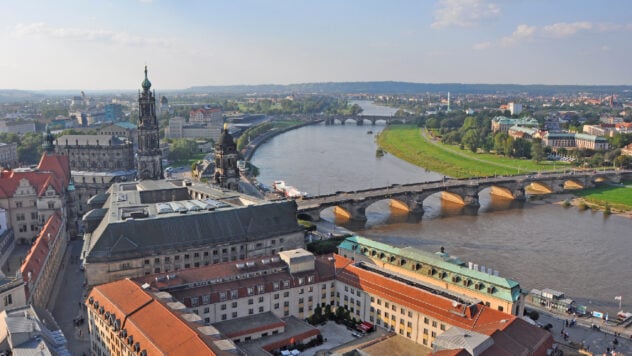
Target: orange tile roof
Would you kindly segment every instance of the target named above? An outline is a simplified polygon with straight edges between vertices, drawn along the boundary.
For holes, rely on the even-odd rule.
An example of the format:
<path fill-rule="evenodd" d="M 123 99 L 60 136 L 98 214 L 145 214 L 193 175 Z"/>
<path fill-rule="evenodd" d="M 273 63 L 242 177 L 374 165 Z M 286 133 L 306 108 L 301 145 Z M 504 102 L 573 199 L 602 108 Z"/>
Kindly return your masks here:
<path fill-rule="evenodd" d="M 125 329 L 128 337 L 132 336 L 134 344 L 138 342 L 141 350 L 147 350 L 147 355 L 158 355 L 163 354 L 189 356 L 200 355 L 214 355 L 224 353 L 211 345 L 212 341 L 210 337 L 198 333 L 195 328 L 196 324 L 190 324 L 179 317 L 177 312 L 160 302 L 134 282 L 129 279 L 125 279 L 94 287 L 90 293 L 86 302 L 87 307 L 95 309 L 95 303 L 104 308 L 104 312 L 114 313 L 116 319 L 120 319 L 121 325 L 121 330 Z"/>
<path fill-rule="evenodd" d="M 352 260 L 339 255 L 335 255 L 336 265 L 336 279 L 372 294 L 389 300 L 395 303 L 400 304 L 451 325 L 483 333 L 489 335 L 496 330 L 502 330 L 516 317 L 487 307 L 482 304 L 467 306 L 460 305 L 454 306 L 452 300 L 445 298 L 386 277 L 360 268 L 354 265 Z"/>
<path fill-rule="evenodd" d="M 62 155 L 44 153 L 36 170 L 23 172 L 13 171 L 4 171 L 0 173 L 0 198 L 8 198 L 13 196 L 19 185 L 19 182 L 23 179 L 27 179 L 31 185 L 35 188 L 38 196 L 42 196 L 51 185 L 59 195 L 61 194 L 68 185 L 71 173 L 67 157 Z"/>
<path fill-rule="evenodd" d="M 71 171 L 68 156 L 64 155 L 56 154 L 51 154 L 44 152 L 42 156 L 38 165 L 38 171 L 50 171 L 55 173 L 62 181 L 63 186 L 65 187 L 69 184 L 71 177 Z"/>
<path fill-rule="evenodd" d="M 60 234 L 58 234 L 62 223 L 59 213 L 51 215 L 24 260 L 21 266 L 21 272 L 23 280 L 26 284 L 27 298 L 30 292 L 28 289 L 29 283 L 28 285 L 29 279 L 33 282 L 35 282 L 39 276 L 50 251 L 50 247 L 53 245 Z"/>

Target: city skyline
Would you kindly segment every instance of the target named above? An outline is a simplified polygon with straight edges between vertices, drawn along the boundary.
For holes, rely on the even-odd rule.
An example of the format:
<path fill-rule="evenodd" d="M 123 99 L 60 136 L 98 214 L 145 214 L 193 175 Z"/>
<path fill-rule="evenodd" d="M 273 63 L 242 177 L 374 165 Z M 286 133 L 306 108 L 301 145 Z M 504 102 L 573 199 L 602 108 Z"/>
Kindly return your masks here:
<path fill-rule="evenodd" d="M 457 0 L 377 2 L 291 1 L 178 2 L 159 0 L 79 2 L 69 0 L 52 3 L 41 1 L 10 2 L 0 16 L 0 35 L 5 55 L 0 58 L 1 89 L 46 90 L 54 89 L 121 90 L 137 89 L 142 78 L 143 65 L 149 65 L 149 76 L 159 90 L 173 90 L 208 85 L 290 84 L 312 82 L 399 81 L 423 83 L 444 83 L 624 85 L 632 83 L 632 72 L 625 70 L 632 44 L 626 39 L 632 31 L 632 23 L 625 17 L 632 5 L 622 0 L 535 2 L 500 0 Z"/>

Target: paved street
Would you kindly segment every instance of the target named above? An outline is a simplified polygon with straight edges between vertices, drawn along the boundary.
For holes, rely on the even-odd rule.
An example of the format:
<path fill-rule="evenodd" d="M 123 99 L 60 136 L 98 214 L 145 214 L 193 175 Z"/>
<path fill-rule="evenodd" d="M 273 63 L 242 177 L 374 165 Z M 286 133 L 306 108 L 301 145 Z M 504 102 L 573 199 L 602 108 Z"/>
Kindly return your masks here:
<path fill-rule="evenodd" d="M 566 319 L 538 310 L 540 315 L 538 322 L 543 325 L 550 324 L 554 326 L 551 330 L 553 336 L 559 344 L 566 345 L 575 350 L 583 343 L 592 352 L 596 355 L 601 355 L 607 352 L 607 348 L 615 348 L 618 355 L 632 355 L 632 341 L 628 335 L 617 337 L 617 345 L 613 344 L 615 337 L 613 334 L 590 328 L 590 324 L 583 319 L 578 318 L 578 324 L 572 327 L 565 327 L 565 320 L 569 320 L 573 317 Z M 568 339 L 564 340 L 562 329 L 568 334 Z"/>
<path fill-rule="evenodd" d="M 90 355 L 90 346 L 86 314 L 83 308 L 84 291 L 83 286 L 84 278 L 83 273 L 79 269 L 79 257 L 83 242 L 81 239 L 75 241 L 71 241 L 68 247 L 60 273 L 58 274 L 53 295 L 55 302 L 52 313 L 62 330 L 68 341 L 68 349 L 75 355 Z M 76 327 L 73 320 L 79 317 L 84 317 L 84 322 L 80 327 Z"/>

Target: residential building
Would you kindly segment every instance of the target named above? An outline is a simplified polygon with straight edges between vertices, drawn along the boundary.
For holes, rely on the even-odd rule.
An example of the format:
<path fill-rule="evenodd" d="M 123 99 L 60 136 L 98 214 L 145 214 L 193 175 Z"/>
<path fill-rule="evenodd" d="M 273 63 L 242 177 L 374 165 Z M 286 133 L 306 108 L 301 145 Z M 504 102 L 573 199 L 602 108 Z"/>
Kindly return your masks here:
<path fill-rule="evenodd" d="M 91 353 L 95 355 L 172 355 L 176 356 L 243 355 L 231 340 L 221 337 L 215 328 L 198 323 L 200 318 L 188 312 L 182 304 L 174 301 L 168 293 L 161 292 L 155 293 L 148 291 L 128 279 L 123 279 L 118 281 L 98 286 L 91 290 L 86 300 L 87 320 L 90 332 Z"/>
<path fill-rule="evenodd" d="M 18 164 L 17 143 L 0 143 L 0 166 L 2 169 L 7 168 L 13 168 L 18 167 Z"/>
<path fill-rule="evenodd" d="M 31 306 L 23 306 L 2 311 L 0 314 L 0 328 L 3 332 L 0 341 L 0 353 L 7 355 L 33 355 L 70 356 L 71 354 L 67 347 L 67 341 L 62 331 L 53 318 L 47 317 L 45 312 L 41 312 Z"/>
<path fill-rule="evenodd" d="M 217 125 L 210 125 L 206 123 L 187 123 L 185 118 L 181 117 L 174 117 L 169 120 L 169 124 L 165 131 L 165 137 L 173 139 L 193 139 L 204 138 L 206 139 L 211 138 L 215 142 L 217 142 L 221 134 L 221 124 Z"/>
<path fill-rule="evenodd" d="M 515 115 L 520 115 L 522 112 L 522 108 L 523 110 L 522 104 L 511 102 L 509 103 L 508 103 L 507 107 L 510 112 L 512 116 Z"/>
<path fill-rule="evenodd" d="M 109 103 L 111 104 L 104 105 L 103 109 L 104 113 L 104 121 L 107 122 L 114 122 L 122 120 L 124 117 L 123 111 L 123 107 L 121 104 L 113 103 Z"/>
<path fill-rule="evenodd" d="M 220 127 L 222 126 L 223 120 L 222 109 L 218 107 L 201 107 L 203 108 L 192 109 L 189 114 L 189 121 L 192 123 L 205 123 Z"/>
<path fill-rule="evenodd" d="M 17 120 L 0 120 L 0 133 L 12 133 L 20 135 L 27 133 L 35 133 L 36 129 L 35 122 L 33 121 Z"/>
<path fill-rule="evenodd" d="M 410 247 L 400 248 L 359 236 L 349 236 L 338 246 L 338 254 L 356 260 L 368 261 L 381 267 L 415 279 L 427 284 L 446 289 L 451 292 L 467 296 L 481 301 L 490 308 L 514 315 L 522 315 L 524 308 L 524 297 L 521 293 L 521 287 L 517 281 L 499 276 L 499 272 L 490 267 L 480 266 L 471 262 L 467 264 L 443 251 L 435 253 L 431 253 Z"/>
<path fill-rule="evenodd" d="M 273 255 L 280 251 L 304 246 L 304 229 L 296 221 L 296 203 L 292 201 L 266 201 L 235 192 L 214 189 L 204 184 L 195 184 L 185 181 L 148 181 L 114 183 L 103 197 L 105 202 L 102 208 L 89 211 L 83 218 L 86 229 L 82 254 L 88 285 L 96 285 L 128 277 L 132 278 L 152 273 L 169 272 L 250 257 Z M 92 202 L 97 201 L 100 195 L 93 197 Z"/>
<path fill-rule="evenodd" d="M 632 144 L 628 144 L 628 145 L 622 148 L 621 153 L 622 155 L 631 156 L 632 156 Z"/>
<path fill-rule="evenodd" d="M 16 243 L 31 244 L 39 234 L 41 229 L 51 216 L 57 212 L 61 213 L 63 219 L 74 222 L 75 217 L 74 204 L 74 188 L 71 182 L 71 175 L 68 160 L 66 156 L 45 152 L 36 168 L 21 168 L 0 172 L 0 208 L 8 212 L 7 226 L 13 229 Z"/>
<path fill-rule="evenodd" d="M 61 217 L 59 213 L 51 215 L 39 235 L 26 256 L 20 268 L 21 275 L 24 282 L 27 302 L 39 308 L 52 310 L 55 301 L 52 297 L 55 280 L 60 269 L 68 241 L 66 231 L 65 221 Z"/>
<path fill-rule="evenodd" d="M 138 135 L 137 172 L 139 179 L 150 179 L 154 180 L 163 178 L 162 162 L 159 138 L 159 128 L 156 115 L 155 98 L 155 94 L 150 91 L 151 83 L 148 79 L 147 74 L 147 66 L 145 66 L 145 78 L 141 84 L 143 91 L 139 93 L 138 104 L 139 102 L 139 116 L 137 133 Z"/>

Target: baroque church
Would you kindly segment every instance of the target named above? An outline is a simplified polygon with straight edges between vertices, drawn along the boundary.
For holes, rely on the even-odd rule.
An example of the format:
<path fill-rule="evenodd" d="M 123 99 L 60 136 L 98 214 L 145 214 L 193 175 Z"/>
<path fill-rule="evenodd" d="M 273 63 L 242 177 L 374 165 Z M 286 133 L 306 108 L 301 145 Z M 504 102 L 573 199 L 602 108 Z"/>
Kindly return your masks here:
<path fill-rule="evenodd" d="M 142 83 L 142 92 L 139 92 L 139 115 L 138 128 L 137 132 L 138 136 L 137 173 L 139 179 L 143 180 L 148 179 L 153 180 L 162 179 L 163 177 L 161 154 L 159 143 L 159 127 L 156 115 L 156 107 L 155 92 L 150 92 L 151 83 L 148 79 L 148 75 L 147 66 L 145 66 L 145 78 Z"/>

